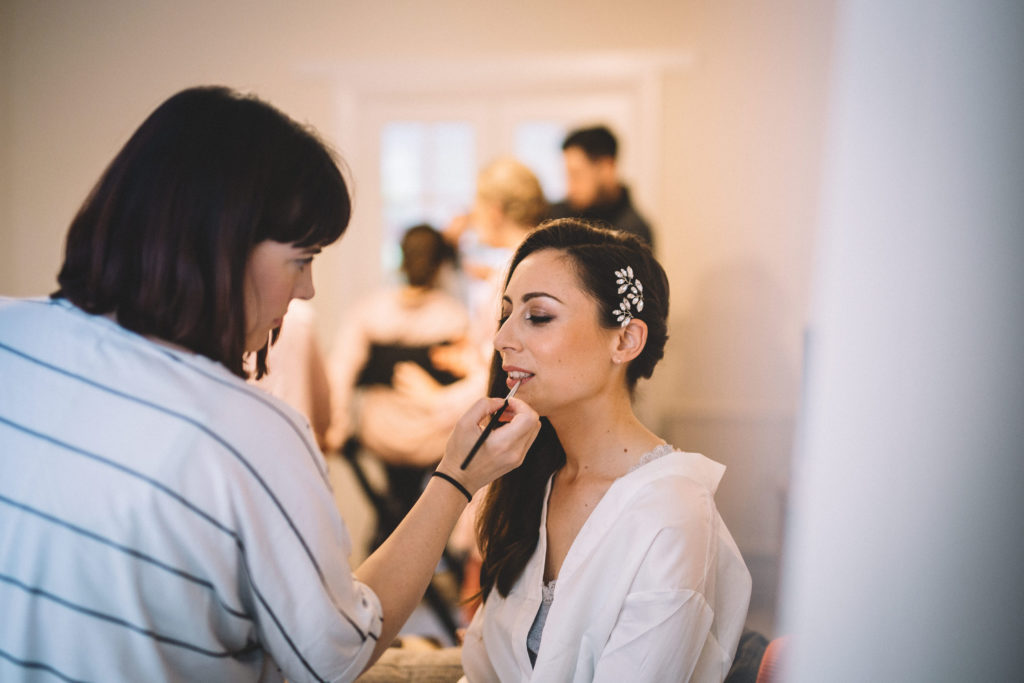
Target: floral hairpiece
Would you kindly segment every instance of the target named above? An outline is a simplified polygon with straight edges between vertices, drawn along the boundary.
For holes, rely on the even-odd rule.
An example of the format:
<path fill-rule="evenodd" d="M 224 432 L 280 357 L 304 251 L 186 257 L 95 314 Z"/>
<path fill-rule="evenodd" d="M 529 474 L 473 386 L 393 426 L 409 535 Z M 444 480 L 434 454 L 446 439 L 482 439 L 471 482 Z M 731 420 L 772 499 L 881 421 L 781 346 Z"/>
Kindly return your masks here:
<path fill-rule="evenodd" d="M 631 266 L 626 266 L 625 269 L 615 270 L 616 282 L 618 286 L 618 294 L 625 294 L 617 309 L 612 311 L 621 327 L 625 327 L 633 318 L 633 308 L 638 313 L 642 311 L 644 306 L 643 289 L 641 281 L 635 277 Z"/>

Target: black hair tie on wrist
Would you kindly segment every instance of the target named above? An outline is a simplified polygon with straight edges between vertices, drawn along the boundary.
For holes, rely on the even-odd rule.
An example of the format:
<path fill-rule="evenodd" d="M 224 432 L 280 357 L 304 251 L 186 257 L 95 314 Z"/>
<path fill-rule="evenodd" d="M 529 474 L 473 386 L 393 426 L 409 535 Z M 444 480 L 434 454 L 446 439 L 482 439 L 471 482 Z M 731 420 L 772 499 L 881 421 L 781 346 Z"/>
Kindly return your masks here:
<path fill-rule="evenodd" d="M 434 471 L 431 475 L 431 477 L 439 477 L 449 482 L 464 495 L 470 503 L 472 500 L 472 496 L 468 490 L 454 478 L 440 471 Z"/>

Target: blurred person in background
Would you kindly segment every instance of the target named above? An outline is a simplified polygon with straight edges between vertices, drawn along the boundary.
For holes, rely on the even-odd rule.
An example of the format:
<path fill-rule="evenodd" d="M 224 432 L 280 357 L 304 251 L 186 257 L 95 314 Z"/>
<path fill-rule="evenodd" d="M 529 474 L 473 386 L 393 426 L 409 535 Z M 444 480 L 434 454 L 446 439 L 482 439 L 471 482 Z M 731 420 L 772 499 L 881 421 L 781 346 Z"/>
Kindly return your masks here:
<path fill-rule="evenodd" d="M 327 440 L 330 452 L 341 450 L 349 438 L 355 438 L 362 449 L 385 466 L 389 496 L 398 505 L 388 515 L 398 521 L 415 503 L 429 474 L 442 455 L 445 441 L 459 416 L 475 400 L 467 393 L 458 404 L 438 401 L 430 394 L 395 389 L 395 376 L 414 367 L 442 387 L 465 377 L 463 369 L 452 373 L 452 363 L 440 368 L 432 359 L 439 348 L 464 341 L 470 324 L 465 305 L 438 285 L 444 268 L 453 261 L 453 250 L 438 231 L 428 224 L 422 224 L 409 228 L 401 238 L 403 284 L 380 290 L 357 302 L 344 317 L 333 344 L 328 371 L 332 392 L 332 417 Z M 374 546 L 394 530 L 383 519 Z"/>
<path fill-rule="evenodd" d="M 273 342 L 267 355 L 267 367 L 273 369 L 258 380 L 252 379 L 253 383 L 292 406 L 307 418 L 320 450 L 327 451 L 327 433 L 331 417 L 331 395 L 325 358 L 317 336 L 316 323 L 316 312 L 311 302 L 294 298 L 289 304 L 286 316 L 287 325 L 282 324 L 277 340 Z"/>
<path fill-rule="evenodd" d="M 517 246 L 541 222 L 549 207 L 538 178 L 528 166 L 511 157 L 500 157 L 485 166 L 478 172 L 475 198 L 471 212 L 455 219 L 444 231 L 445 238 L 456 245 L 466 300 L 477 327 L 475 337 L 481 345 L 485 367 L 490 358 L 490 342 L 496 320 L 501 281 L 508 262 Z"/>
<path fill-rule="evenodd" d="M 575 217 L 634 234 L 654 249 L 653 231 L 646 220 L 633 205 L 629 189 L 620 181 L 617 163 L 618 151 L 618 141 L 608 127 L 602 125 L 571 131 L 565 139 L 562 146 L 566 170 L 567 194 L 565 199 L 552 205 L 548 217 L 552 219 Z"/>

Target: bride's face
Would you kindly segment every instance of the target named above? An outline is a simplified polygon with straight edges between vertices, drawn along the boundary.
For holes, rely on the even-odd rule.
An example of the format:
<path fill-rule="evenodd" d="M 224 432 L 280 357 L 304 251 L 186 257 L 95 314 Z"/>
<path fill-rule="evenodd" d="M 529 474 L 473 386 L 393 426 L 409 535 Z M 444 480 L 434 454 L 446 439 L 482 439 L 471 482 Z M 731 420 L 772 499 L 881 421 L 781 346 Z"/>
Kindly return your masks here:
<path fill-rule="evenodd" d="M 520 262 L 513 273 L 502 299 L 501 323 L 493 344 L 501 357 L 503 369 L 509 374 L 508 386 L 523 380 L 516 396 L 526 401 L 541 414 L 548 417 L 578 407 L 580 403 L 606 389 L 612 381 L 614 365 L 612 359 L 617 331 L 599 325 L 598 303 L 582 288 L 569 257 L 557 250 L 547 249 L 532 253 Z"/>

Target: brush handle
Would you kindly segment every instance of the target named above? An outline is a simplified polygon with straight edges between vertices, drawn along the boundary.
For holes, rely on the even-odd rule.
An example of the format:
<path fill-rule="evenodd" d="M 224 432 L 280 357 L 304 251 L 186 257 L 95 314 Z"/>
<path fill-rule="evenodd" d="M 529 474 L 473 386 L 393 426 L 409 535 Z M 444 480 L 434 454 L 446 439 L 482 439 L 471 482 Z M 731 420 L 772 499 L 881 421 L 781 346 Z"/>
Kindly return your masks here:
<path fill-rule="evenodd" d="M 508 406 L 508 398 L 506 398 L 499 410 L 494 413 L 482 432 L 470 450 L 468 454 L 462 463 L 460 469 L 465 470 L 489 434 L 496 428 L 503 413 Z"/>

